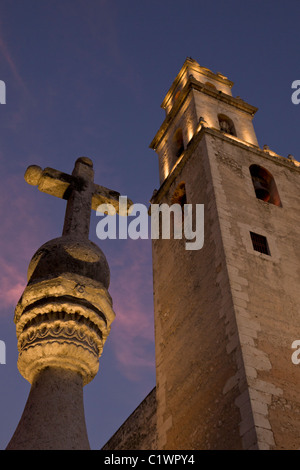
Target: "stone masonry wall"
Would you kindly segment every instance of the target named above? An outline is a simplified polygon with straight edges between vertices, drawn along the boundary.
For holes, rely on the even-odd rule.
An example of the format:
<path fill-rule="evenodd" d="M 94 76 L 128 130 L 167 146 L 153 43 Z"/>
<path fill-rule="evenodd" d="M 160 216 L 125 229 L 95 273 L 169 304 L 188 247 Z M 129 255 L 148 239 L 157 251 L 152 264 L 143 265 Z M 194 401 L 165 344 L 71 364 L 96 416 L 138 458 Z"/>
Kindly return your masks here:
<path fill-rule="evenodd" d="M 300 258 L 299 236 L 300 220 L 300 170 L 291 161 L 240 145 L 232 145 L 231 140 L 210 136 L 207 143 L 223 240 L 238 329 L 238 336 L 233 332 L 233 344 L 241 344 L 243 357 L 243 365 L 246 369 L 249 392 L 245 391 L 237 400 L 242 416 L 240 431 L 244 445 L 249 446 L 257 441 L 258 449 L 300 449 L 300 402 L 299 395 L 300 377 L 298 367 L 291 360 L 291 346 L 293 341 L 300 338 L 299 306 Z M 282 208 L 256 199 L 248 166 L 254 163 L 262 166 L 272 173 L 276 183 L 282 203 Z M 253 249 L 249 231 L 266 236 L 269 245 L 271 256 L 259 253 Z M 235 387 L 239 380 L 239 374 L 231 377 L 231 386 Z M 253 417 L 249 415 L 249 395 Z M 237 331 L 234 324 L 231 331 Z"/>
<path fill-rule="evenodd" d="M 185 250 L 185 240 L 153 240 L 153 261 L 157 386 L 157 415 L 158 449 L 242 449 L 242 441 L 239 434 L 240 412 L 235 401 L 245 388 L 245 379 L 240 389 L 238 384 L 230 386 L 231 377 L 237 373 L 240 356 L 235 349 L 231 347 L 231 332 L 228 328 L 228 323 L 235 321 L 231 292 L 225 260 L 214 190 L 205 141 L 196 138 L 186 152 L 182 161 L 176 170 L 177 174 L 170 187 L 165 191 L 161 186 L 159 202 L 169 203 L 178 184 L 183 181 L 186 185 L 187 203 L 199 204 L 203 203 L 205 207 L 205 237 L 203 249 L 196 251 Z"/>
<path fill-rule="evenodd" d="M 156 448 L 156 389 L 154 388 L 128 418 L 110 439 L 101 450 L 155 450 Z"/>

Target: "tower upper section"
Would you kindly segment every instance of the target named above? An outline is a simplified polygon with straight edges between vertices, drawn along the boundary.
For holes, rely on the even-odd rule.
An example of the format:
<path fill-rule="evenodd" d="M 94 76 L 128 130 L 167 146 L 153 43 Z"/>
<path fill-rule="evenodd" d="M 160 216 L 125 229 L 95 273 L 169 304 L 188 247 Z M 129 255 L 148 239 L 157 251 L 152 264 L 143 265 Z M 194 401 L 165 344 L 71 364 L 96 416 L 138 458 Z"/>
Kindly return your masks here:
<path fill-rule="evenodd" d="M 200 131 L 203 126 L 215 129 L 243 142 L 256 146 L 258 145 L 252 121 L 257 108 L 248 104 L 239 97 L 233 97 L 231 91 L 233 82 L 220 73 L 214 73 L 208 69 L 199 65 L 194 59 L 187 58 L 163 101 L 161 107 L 166 111 L 166 117 L 150 145 L 157 153 L 159 157 L 160 183 L 162 183 L 172 170 L 195 135 Z"/>

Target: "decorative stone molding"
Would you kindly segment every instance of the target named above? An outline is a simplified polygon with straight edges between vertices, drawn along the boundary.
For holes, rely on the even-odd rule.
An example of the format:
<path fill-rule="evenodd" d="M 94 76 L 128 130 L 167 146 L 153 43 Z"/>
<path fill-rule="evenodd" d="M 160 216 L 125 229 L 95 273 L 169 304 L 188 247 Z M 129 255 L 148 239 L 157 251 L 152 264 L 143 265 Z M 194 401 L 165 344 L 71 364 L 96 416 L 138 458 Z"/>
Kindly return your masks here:
<path fill-rule="evenodd" d="M 98 372 L 100 358 L 104 344 L 110 332 L 110 326 L 115 317 L 110 296 L 106 288 L 101 283 L 76 274 L 67 273 L 54 278 L 27 285 L 23 294 L 16 307 L 15 318 L 19 354 L 18 365 L 21 374 L 31 383 L 38 372 L 46 366 L 62 367 L 78 372 L 82 375 L 84 385 L 90 382 Z"/>
<path fill-rule="evenodd" d="M 89 445 L 84 416 L 82 385 L 88 384 L 98 372 L 99 360 L 113 320 L 115 316 L 112 306 L 112 300 L 108 292 L 110 273 L 106 257 L 100 248 L 88 239 L 91 211 L 103 203 L 112 203 L 117 211 L 119 193 L 94 183 L 93 162 L 85 156 L 76 160 L 72 176 L 51 168 L 42 169 L 34 164 L 26 169 L 25 180 L 32 185 L 37 185 L 40 191 L 67 200 L 67 204 L 62 236 L 44 243 L 33 256 L 29 264 L 27 279 L 28 283 L 16 307 L 14 318 L 19 351 L 18 366 L 20 373 L 32 384 L 29 396 L 17 428 L 7 448 L 16 450 L 89 449 Z"/>

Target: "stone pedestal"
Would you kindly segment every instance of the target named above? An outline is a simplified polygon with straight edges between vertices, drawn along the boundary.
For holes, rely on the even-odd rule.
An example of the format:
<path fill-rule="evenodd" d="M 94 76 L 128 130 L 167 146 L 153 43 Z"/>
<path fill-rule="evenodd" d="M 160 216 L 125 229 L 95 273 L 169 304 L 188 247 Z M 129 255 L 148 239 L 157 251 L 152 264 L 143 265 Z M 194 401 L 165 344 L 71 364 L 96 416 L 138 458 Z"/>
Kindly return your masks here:
<path fill-rule="evenodd" d="M 112 300 L 108 292 L 110 277 L 109 267 L 106 259 L 100 248 L 88 239 L 91 209 L 104 202 L 116 204 L 118 193 L 93 183 L 94 174 L 92 161 L 84 156 L 76 160 L 72 176 L 50 168 L 44 170 L 34 165 L 29 167 L 25 174 L 25 180 L 32 185 L 37 185 L 40 191 L 68 200 L 67 205 L 63 232 L 62 236 L 46 243 L 36 252 L 30 262 L 28 270 L 28 283 L 15 309 L 15 319 L 19 353 L 18 366 L 21 375 L 32 384 L 30 394 L 21 419 L 7 449 L 89 449 L 84 415 L 82 387 L 90 382 L 98 372 L 99 360 L 112 323 L 115 317 L 112 307 Z"/>
<path fill-rule="evenodd" d="M 80 374 L 73 371 L 55 367 L 47 367 L 39 372 L 32 382 L 31 390 L 20 421 L 14 434 L 6 449 L 9 450 L 89 450 L 89 442 L 85 423 L 83 399 L 83 389 L 82 378 Z"/>
<path fill-rule="evenodd" d="M 7 449 L 39 449 L 43 450 L 60 449 L 89 449 L 83 406 L 83 386 L 89 383 L 97 373 L 104 344 L 110 332 L 110 326 L 115 316 L 112 307 L 112 301 L 107 289 L 109 284 L 109 270 L 107 262 L 101 250 L 92 242 L 68 236 L 55 239 L 44 244 L 33 256 L 28 269 L 28 283 L 15 309 L 15 319 L 19 353 L 18 366 L 20 372 L 32 385 L 29 397 L 19 424 L 9 444 Z"/>

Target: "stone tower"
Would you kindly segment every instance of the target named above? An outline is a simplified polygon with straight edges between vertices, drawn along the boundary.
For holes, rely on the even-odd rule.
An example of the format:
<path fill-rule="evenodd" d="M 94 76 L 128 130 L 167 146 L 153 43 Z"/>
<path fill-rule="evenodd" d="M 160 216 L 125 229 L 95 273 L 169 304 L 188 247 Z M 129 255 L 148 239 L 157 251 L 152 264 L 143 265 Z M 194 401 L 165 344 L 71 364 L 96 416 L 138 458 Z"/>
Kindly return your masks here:
<path fill-rule="evenodd" d="M 162 103 L 166 117 L 151 144 L 159 158 L 160 187 L 151 200 L 152 204 L 204 204 L 204 246 L 198 250 L 187 250 L 184 239 L 153 239 L 153 264 L 157 382 L 156 389 L 157 449 L 300 449 L 300 371 L 292 361 L 292 342 L 300 338 L 300 294 L 300 248 L 299 241 L 300 219 L 300 164 L 292 158 L 281 157 L 267 147 L 259 148 L 252 122 L 256 109 L 231 93 L 233 83 L 220 73 L 214 73 L 188 57 Z"/>
<path fill-rule="evenodd" d="M 30 166 L 25 173 L 25 179 L 30 184 L 38 186 L 39 190 L 67 200 L 66 216 L 62 236 L 46 243 L 37 251 L 30 262 L 28 270 L 28 283 L 15 309 L 15 319 L 19 353 L 18 364 L 19 371 L 32 385 L 24 411 L 16 430 L 7 447 L 8 450 L 53 450 L 90 449 L 86 428 L 83 403 L 83 386 L 89 383 L 97 374 L 101 353 L 115 316 L 108 290 L 110 278 L 109 267 L 102 250 L 88 239 L 91 209 L 96 209 L 100 203 L 111 203 L 118 209 L 118 193 L 93 183 L 94 174 L 92 161 L 84 156 L 76 160 L 72 176 L 50 168 L 42 169 L 37 166 Z"/>

